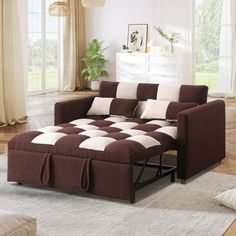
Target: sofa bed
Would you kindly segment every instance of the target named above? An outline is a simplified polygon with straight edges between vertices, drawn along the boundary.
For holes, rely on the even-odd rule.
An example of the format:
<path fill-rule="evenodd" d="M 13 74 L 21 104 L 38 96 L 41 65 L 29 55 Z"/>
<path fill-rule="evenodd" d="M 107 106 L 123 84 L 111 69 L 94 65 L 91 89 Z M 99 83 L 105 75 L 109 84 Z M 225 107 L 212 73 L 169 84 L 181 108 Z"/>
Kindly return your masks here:
<path fill-rule="evenodd" d="M 132 203 L 135 202 L 135 191 L 165 176 L 170 175 L 171 182 L 175 182 L 175 170 L 177 170 L 177 177 L 183 182 L 225 158 L 225 105 L 223 101 L 218 100 L 207 103 L 208 88 L 205 86 L 134 83 L 114 82 L 102 81 L 98 96 L 92 96 L 55 103 L 55 125 L 17 135 L 9 142 L 8 157 L 8 181 L 37 186 L 51 187 L 71 192 L 86 192 L 113 198 L 128 200 Z M 162 154 L 170 150 L 177 150 L 177 166 L 168 166 L 162 164 Z M 154 175 L 144 180 L 143 175 L 147 168 L 152 168 Z M 159 159 L 159 163 L 150 163 L 150 158 L 155 156 Z M 134 168 L 138 168 L 138 174 L 134 176 Z"/>

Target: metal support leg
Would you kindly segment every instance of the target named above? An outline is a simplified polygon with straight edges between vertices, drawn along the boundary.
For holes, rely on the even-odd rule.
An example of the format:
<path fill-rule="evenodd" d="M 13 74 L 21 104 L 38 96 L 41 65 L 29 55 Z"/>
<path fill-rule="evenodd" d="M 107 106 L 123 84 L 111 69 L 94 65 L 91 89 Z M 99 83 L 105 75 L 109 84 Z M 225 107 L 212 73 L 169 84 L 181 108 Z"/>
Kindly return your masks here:
<path fill-rule="evenodd" d="M 159 167 L 157 171 L 156 176 L 163 174 L 162 173 L 162 154 L 160 154 L 159 157 Z"/>
<path fill-rule="evenodd" d="M 131 197 L 130 202 L 131 204 L 135 203 L 135 190 L 131 193 Z"/>
<path fill-rule="evenodd" d="M 149 157 L 148 160 L 147 158 L 143 164 L 142 168 L 135 182 L 135 186 L 138 185 L 140 180 L 142 176 L 147 163 L 149 161 Z"/>
<path fill-rule="evenodd" d="M 163 165 L 162 162 L 162 155 L 160 155 L 160 164 L 148 163 L 148 160 L 150 159 L 145 160 L 145 162 L 140 162 L 133 164 L 136 166 L 142 167 L 141 168 L 140 172 L 135 182 L 134 183 L 134 192 L 141 188 L 146 186 L 160 179 L 170 175 L 171 181 L 171 182 L 175 182 L 175 177 L 176 168 L 175 166 L 171 166 Z M 141 181 L 145 168 L 152 168 L 156 170 L 156 174 L 148 179 Z"/>
<path fill-rule="evenodd" d="M 174 183 L 175 181 L 175 171 L 173 172 L 171 172 L 171 182 Z"/>

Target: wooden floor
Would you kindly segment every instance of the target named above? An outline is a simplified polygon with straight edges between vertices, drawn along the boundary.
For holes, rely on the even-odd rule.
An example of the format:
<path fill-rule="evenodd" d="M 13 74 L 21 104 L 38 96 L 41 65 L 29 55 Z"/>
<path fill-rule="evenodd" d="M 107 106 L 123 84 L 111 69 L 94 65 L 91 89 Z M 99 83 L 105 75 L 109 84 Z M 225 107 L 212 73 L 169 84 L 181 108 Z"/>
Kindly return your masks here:
<path fill-rule="evenodd" d="M 89 95 L 94 95 L 93 92 L 86 91 L 84 92 L 70 92 L 52 93 L 44 95 L 40 95 L 30 96 L 28 100 L 28 123 L 22 124 L 0 128 L 0 153 L 5 153 L 7 150 L 7 142 L 15 135 L 21 132 L 39 128 L 53 124 L 53 114 L 54 104 L 59 101 L 67 100 Z M 225 100 L 226 104 L 226 157 L 224 161 L 218 166 L 211 171 L 215 172 L 236 175 L 236 99 L 229 99 Z M 227 231 L 224 235 L 229 236 L 236 236 L 236 220 L 232 225 Z"/>

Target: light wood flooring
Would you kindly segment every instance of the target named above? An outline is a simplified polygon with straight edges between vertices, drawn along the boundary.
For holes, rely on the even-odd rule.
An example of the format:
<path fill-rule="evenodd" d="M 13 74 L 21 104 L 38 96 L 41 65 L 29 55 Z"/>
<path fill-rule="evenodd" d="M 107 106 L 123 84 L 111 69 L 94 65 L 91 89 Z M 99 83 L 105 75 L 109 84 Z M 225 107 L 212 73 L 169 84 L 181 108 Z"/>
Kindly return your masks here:
<path fill-rule="evenodd" d="M 59 101 L 67 100 L 89 95 L 94 95 L 94 92 L 86 91 L 82 91 L 80 92 L 68 92 L 52 93 L 44 95 L 40 95 L 30 96 L 28 99 L 28 122 L 24 124 L 19 124 L 17 125 L 0 128 L 0 154 L 7 152 L 7 142 L 15 135 L 21 132 L 39 128 L 53 124 L 53 114 L 54 104 Z M 224 161 L 218 166 L 211 171 L 227 174 L 236 175 L 236 99 L 225 99 L 226 105 L 226 157 Z M 236 220 L 227 231 L 224 235 L 227 236 L 236 236 Z"/>

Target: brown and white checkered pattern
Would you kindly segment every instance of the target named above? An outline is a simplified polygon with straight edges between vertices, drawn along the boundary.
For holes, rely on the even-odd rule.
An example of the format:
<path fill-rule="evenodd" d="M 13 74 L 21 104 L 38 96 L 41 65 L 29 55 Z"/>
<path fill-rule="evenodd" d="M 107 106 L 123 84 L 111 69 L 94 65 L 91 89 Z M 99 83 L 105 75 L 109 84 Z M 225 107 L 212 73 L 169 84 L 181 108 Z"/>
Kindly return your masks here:
<path fill-rule="evenodd" d="M 162 145 L 162 140 L 161 136 L 167 136 L 171 139 L 175 140 L 177 135 L 177 129 L 175 126 L 171 126 L 169 122 L 157 120 L 147 121 L 139 119 L 127 119 L 119 117 L 110 117 L 103 119 L 95 119 L 87 118 L 75 120 L 67 124 L 63 124 L 58 126 L 50 126 L 38 130 L 38 135 L 30 142 L 34 144 L 54 145 L 64 139 L 71 135 L 77 135 L 81 137 L 81 141 L 78 146 L 78 148 L 83 149 L 99 151 L 104 151 L 108 150 L 112 152 L 112 145 L 118 142 L 122 142 L 125 146 L 141 145 L 146 149 Z"/>
<path fill-rule="evenodd" d="M 197 85 L 189 85 L 159 84 L 137 83 L 114 82 L 102 81 L 100 86 L 99 97 L 103 97 L 132 99 L 136 99 L 140 101 L 145 101 L 148 99 L 155 99 L 165 101 L 185 103 L 191 103 L 204 104 L 207 100 L 207 95 L 208 87 L 201 85 L 195 86 Z"/>

